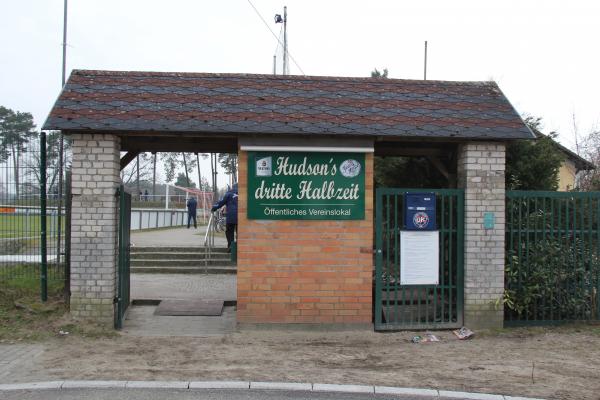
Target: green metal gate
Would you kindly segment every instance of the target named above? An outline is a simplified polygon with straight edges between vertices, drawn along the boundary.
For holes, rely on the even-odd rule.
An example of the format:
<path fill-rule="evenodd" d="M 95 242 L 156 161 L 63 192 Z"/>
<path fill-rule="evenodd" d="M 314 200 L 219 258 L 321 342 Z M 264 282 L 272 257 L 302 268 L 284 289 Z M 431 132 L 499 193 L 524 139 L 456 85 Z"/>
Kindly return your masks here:
<path fill-rule="evenodd" d="M 423 329 L 436 329 L 460 327 L 463 323 L 464 277 L 463 273 L 464 229 L 464 189 L 399 189 L 381 188 L 376 191 L 376 263 L 375 290 L 375 330 Z M 437 198 L 436 215 L 439 232 L 439 285 L 400 285 L 400 233 L 404 225 L 404 194 L 412 192 L 434 192 Z"/>
<path fill-rule="evenodd" d="M 124 190 L 124 186 L 121 185 L 118 192 L 119 204 L 118 243 L 119 241 L 118 256 L 117 295 L 115 299 L 116 306 L 115 321 L 115 329 L 122 329 L 124 316 L 130 302 L 130 236 L 131 214 L 131 195 Z"/>

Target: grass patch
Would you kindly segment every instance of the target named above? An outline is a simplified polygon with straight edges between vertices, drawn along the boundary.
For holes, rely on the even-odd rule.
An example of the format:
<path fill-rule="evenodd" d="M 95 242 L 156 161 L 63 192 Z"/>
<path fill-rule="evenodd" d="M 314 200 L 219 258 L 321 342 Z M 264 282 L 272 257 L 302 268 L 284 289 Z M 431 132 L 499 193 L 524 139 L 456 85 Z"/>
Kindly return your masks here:
<path fill-rule="evenodd" d="M 39 215 L 15 214 L 0 214 L 0 238 L 18 238 L 39 237 L 40 233 L 41 219 Z M 46 217 L 47 230 L 49 236 L 55 235 L 58 228 L 58 221 L 57 216 L 49 216 Z M 64 216 L 60 218 L 62 228 L 64 233 L 64 225 L 65 219 Z"/>
<path fill-rule="evenodd" d="M 7 265 L 0 266 L 0 288 L 6 286 L 7 288 L 20 289 L 30 292 L 37 290 L 39 296 L 40 284 L 40 270 L 41 266 L 38 262 L 33 264 Z M 47 273 L 49 282 L 49 286 L 53 284 L 52 281 L 60 281 L 64 280 L 64 264 L 59 265 L 53 264 L 49 264 L 47 267 Z"/>
<path fill-rule="evenodd" d="M 63 293 L 64 280 L 50 279 L 48 283 L 48 302 L 41 302 L 40 295 L 40 281 L 38 275 L 29 270 L 30 266 L 21 266 L 14 268 L 4 268 L 0 269 L 0 342 L 33 341 L 39 341 L 62 335 L 58 332 L 69 332 L 69 335 L 77 335 L 89 337 L 108 337 L 117 335 L 112 329 L 108 330 L 102 326 L 87 322 L 75 321 L 69 316 Z"/>

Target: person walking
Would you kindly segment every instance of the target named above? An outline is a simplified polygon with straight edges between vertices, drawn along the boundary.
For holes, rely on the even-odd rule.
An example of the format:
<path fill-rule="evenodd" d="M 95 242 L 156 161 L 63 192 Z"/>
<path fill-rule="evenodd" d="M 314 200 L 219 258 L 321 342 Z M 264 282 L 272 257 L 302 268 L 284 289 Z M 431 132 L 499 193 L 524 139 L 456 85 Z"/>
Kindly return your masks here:
<path fill-rule="evenodd" d="M 236 182 L 229 191 L 227 191 L 223 198 L 212 207 L 211 211 L 213 212 L 226 205 L 226 237 L 228 244 L 228 250 L 231 251 L 231 246 L 234 241 L 234 238 L 237 234 L 237 221 L 238 199 L 238 186 Z"/>
<path fill-rule="evenodd" d="M 188 230 L 190 228 L 191 220 L 193 219 L 194 224 L 194 228 L 198 229 L 197 228 L 197 219 L 196 215 L 197 207 L 197 202 L 196 198 L 193 196 L 188 199 L 187 203 L 188 217 L 187 226 Z"/>

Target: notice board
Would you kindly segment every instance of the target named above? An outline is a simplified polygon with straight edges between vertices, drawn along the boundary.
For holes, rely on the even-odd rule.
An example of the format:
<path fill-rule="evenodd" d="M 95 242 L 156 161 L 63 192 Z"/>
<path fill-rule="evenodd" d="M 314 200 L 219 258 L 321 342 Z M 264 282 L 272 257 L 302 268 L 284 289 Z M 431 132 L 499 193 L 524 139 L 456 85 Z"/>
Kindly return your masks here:
<path fill-rule="evenodd" d="M 435 285 L 439 284 L 439 231 L 410 231 L 404 230 L 400 232 L 400 280 L 401 285 Z"/>
<path fill-rule="evenodd" d="M 269 220 L 277 219 L 318 220 L 350 220 L 365 219 L 365 153 L 291 152 L 248 152 L 248 197 L 247 218 Z"/>

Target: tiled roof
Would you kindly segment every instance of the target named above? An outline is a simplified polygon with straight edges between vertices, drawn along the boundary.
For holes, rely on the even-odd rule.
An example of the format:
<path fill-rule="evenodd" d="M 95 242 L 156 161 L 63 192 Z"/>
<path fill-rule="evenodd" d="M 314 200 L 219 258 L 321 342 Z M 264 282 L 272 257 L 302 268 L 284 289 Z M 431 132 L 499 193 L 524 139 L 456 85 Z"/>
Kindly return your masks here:
<path fill-rule="evenodd" d="M 554 145 L 567 157 L 567 159 L 574 163 L 577 170 L 577 172 L 583 170 L 591 170 L 596 169 L 595 165 L 591 162 L 574 152 L 562 145 L 556 140 L 552 136 L 548 136 L 543 133 L 537 129 L 532 130 L 538 140 L 539 139 L 545 137 L 549 137 Z"/>
<path fill-rule="evenodd" d="M 76 70 L 71 75 L 42 129 L 113 131 L 193 132 L 242 134 L 246 133 L 313 134 L 374 136 L 498 139 L 532 138 L 532 134 L 494 82 L 457 82 L 359 78 L 190 73 L 125 72 Z"/>

